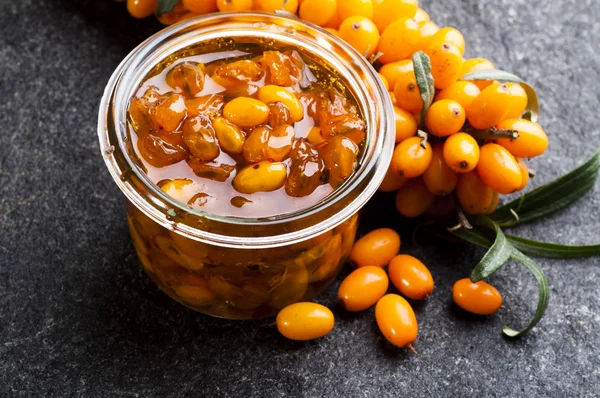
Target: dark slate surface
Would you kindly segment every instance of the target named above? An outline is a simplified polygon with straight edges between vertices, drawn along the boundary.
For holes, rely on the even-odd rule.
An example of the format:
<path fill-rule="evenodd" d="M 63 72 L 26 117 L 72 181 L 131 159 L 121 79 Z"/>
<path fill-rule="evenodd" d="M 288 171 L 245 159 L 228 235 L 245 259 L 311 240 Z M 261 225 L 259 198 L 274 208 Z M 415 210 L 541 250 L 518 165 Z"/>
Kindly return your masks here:
<path fill-rule="evenodd" d="M 409 227 L 403 228 L 403 252 L 420 256 L 430 267 L 437 281 L 433 297 L 415 308 L 421 327 L 416 356 L 388 345 L 376 330 L 372 311 L 349 316 L 335 307 L 335 289 L 331 289 L 319 300 L 333 307 L 338 319 L 335 330 L 322 340 L 302 344 L 285 341 L 267 321 L 239 322 L 211 319 L 178 305 L 154 287 L 141 270 L 128 237 L 122 200 L 100 158 L 95 130 L 97 105 L 106 81 L 120 60 L 138 43 L 158 27 L 153 21 L 138 22 L 128 18 L 123 5 L 109 0 L 1 0 L 0 5 L 0 255 L 0 396 L 229 396 L 464 396 L 476 394 L 491 396 L 592 396 L 600 394 L 600 300 L 597 287 L 600 276 L 600 259 L 573 261 L 539 260 L 551 283 L 552 297 L 546 317 L 532 333 L 519 341 L 506 341 L 499 332 L 504 324 L 522 325 L 533 311 L 536 291 L 532 278 L 517 265 L 510 265 L 491 279 L 504 294 L 506 308 L 494 317 L 472 318 L 451 306 L 450 289 L 454 280 L 464 276 L 483 253 L 465 245 L 445 246 L 419 235 L 413 244 Z M 539 173 L 534 186 L 568 171 L 599 146 L 600 46 L 600 3 L 596 0 L 430 0 L 422 3 L 439 24 L 460 27 L 468 41 L 467 56 L 488 56 L 500 67 L 526 77 L 539 89 L 544 123 L 551 138 L 548 154 L 533 163 Z M 598 186 L 572 208 L 546 220 L 518 229 L 525 236 L 568 243 L 594 243 L 600 239 Z M 390 217 L 377 213 L 372 204 L 363 217 L 364 224 L 385 226 Z M 375 199 L 389 204 L 389 197 Z"/>

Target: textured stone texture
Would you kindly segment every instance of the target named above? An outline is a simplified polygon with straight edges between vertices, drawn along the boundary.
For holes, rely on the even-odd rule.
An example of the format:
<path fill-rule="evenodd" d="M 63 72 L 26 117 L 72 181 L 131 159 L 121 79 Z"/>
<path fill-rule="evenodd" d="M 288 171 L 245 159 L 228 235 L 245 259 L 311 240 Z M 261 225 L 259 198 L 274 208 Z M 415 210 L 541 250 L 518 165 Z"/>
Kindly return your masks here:
<path fill-rule="evenodd" d="M 545 318 L 531 334 L 517 341 L 506 341 L 499 332 L 504 324 L 520 326 L 532 315 L 537 291 L 531 277 L 517 265 L 509 265 L 491 279 L 504 294 L 506 308 L 494 317 L 473 318 L 452 307 L 449 293 L 453 281 L 466 275 L 482 252 L 466 245 L 443 245 L 419 233 L 414 244 L 409 226 L 371 206 L 363 215 L 363 226 L 400 225 L 404 241 L 402 252 L 420 256 L 430 267 L 437 281 L 433 296 L 415 308 L 421 327 L 416 356 L 388 345 L 378 332 L 371 311 L 347 315 L 335 306 L 335 287 L 319 299 L 334 308 L 338 321 L 333 332 L 319 341 L 298 344 L 282 339 L 268 321 L 238 322 L 219 320 L 197 314 L 171 301 L 146 278 L 138 264 L 128 236 L 121 197 L 100 159 L 95 129 L 97 106 L 106 81 L 125 54 L 159 26 L 153 21 L 135 21 L 127 17 L 124 5 L 108 0 L 0 0 L 0 224 L 0 396 L 235 396 L 468 396 L 594 396 L 600 392 L 600 299 L 596 289 L 600 274 L 599 258 L 576 261 L 539 260 L 551 282 L 552 298 Z M 543 183 L 573 168 L 600 145 L 598 122 L 600 67 L 598 40 L 600 36 L 600 3 L 596 0 L 429 0 L 421 3 L 438 24 L 460 27 L 468 42 L 467 56 L 489 56 L 497 66 L 527 78 L 539 90 L 544 123 L 552 145 L 545 156 L 533 162 L 539 173 L 532 185 Z M 568 243 L 599 242 L 599 184 L 593 191 L 569 210 L 517 230 L 525 236 Z M 391 205 L 390 197 L 380 195 L 372 203 Z"/>

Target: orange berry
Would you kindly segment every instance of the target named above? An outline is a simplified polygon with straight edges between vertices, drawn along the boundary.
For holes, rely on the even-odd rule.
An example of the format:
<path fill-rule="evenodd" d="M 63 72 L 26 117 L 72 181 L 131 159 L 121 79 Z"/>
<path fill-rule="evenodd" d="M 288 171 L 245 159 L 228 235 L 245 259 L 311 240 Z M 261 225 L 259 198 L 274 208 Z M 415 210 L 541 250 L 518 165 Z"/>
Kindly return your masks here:
<path fill-rule="evenodd" d="M 447 215 L 455 211 L 457 206 L 455 195 L 446 195 L 444 196 L 436 196 L 431 206 L 427 209 L 427 214 L 433 217 L 442 217 Z"/>
<path fill-rule="evenodd" d="M 392 169 L 397 173 L 407 178 L 413 178 L 422 175 L 429 166 L 432 158 L 432 151 L 431 146 L 427 141 L 424 149 L 421 145 L 422 139 L 419 137 L 411 137 L 399 143 L 396 147 L 392 156 L 391 165 Z"/>
<path fill-rule="evenodd" d="M 396 83 L 402 75 L 403 76 L 409 74 L 414 77 L 414 70 L 413 63 L 411 59 L 406 59 L 385 64 L 380 68 L 379 73 L 384 76 L 387 80 L 392 91 L 394 88 Z"/>
<path fill-rule="evenodd" d="M 339 36 L 339 31 L 337 29 L 331 28 L 327 27 L 329 28 L 325 28 L 325 30 L 332 34 L 336 36 Z"/>
<path fill-rule="evenodd" d="M 475 98 L 479 95 L 480 91 L 476 84 L 470 81 L 457 81 L 437 93 L 434 100 L 438 101 L 444 99 L 449 99 L 458 102 L 463 108 L 466 113 Z"/>
<path fill-rule="evenodd" d="M 487 186 L 479 176 L 475 170 L 467 173 L 459 174 L 456 189 L 457 197 L 462 208 L 467 213 L 475 215 L 482 214 L 487 214 L 497 195 L 489 186 Z"/>
<path fill-rule="evenodd" d="M 416 300 L 420 300 L 424 299 L 431 294 L 434 288 L 434 283 L 432 275 L 425 265 L 418 259 L 410 255 L 398 255 L 390 262 L 388 270 L 389 277 L 394 285 L 400 292 L 401 294 L 410 299 Z"/>
<path fill-rule="evenodd" d="M 521 173 L 522 182 L 520 188 L 519 186 L 519 190 L 520 190 L 524 189 L 527 185 L 529 181 L 529 172 L 527 167 L 525 163 L 522 158 L 517 158 L 518 165 L 520 169 Z"/>
<path fill-rule="evenodd" d="M 155 8 L 156 10 L 157 0 L 127 0 L 127 9 L 130 15 L 135 18 L 139 18 L 139 19 L 148 17 L 154 14 Z"/>
<path fill-rule="evenodd" d="M 327 22 L 325 26 L 328 28 L 332 28 L 337 30 L 341 24 L 343 20 L 339 17 L 339 15 L 336 11 L 332 18 Z"/>
<path fill-rule="evenodd" d="M 390 98 L 392 105 L 397 106 L 397 102 L 396 97 L 393 91 L 389 91 L 388 94 Z"/>
<path fill-rule="evenodd" d="M 432 149 L 432 159 L 429 166 L 423 175 L 423 180 L 428 190 L 436 196 L 441 196 L 449 194 L 453 191 L 457 183 L 457 177 L 456 172 L 451 169 L 444 160 L 443 151 L 443 144 L 439 143 L 434 145 Z"/>
<path fill-rule="evenodd" d="M 380 73 L 377 73 L 382 83 L 386 90 L 387 91 L 391 90 L 390 89 L 390 86 L 388 81 L 386 77 Z"/>
<path fill-rule="evenodd" d="M 396 20 L 384 29 L 381 35 L 377 52 L 384 53 L 379 59 L 383 64 L 411 57 L 413 53 L 419 49 L 421 45 L 421 41 L 420 27 L 413 19 L 404 17 Z"/>
<path fill-rule="evenodd" d="M 184 14 L 180 16 L 179 16 L 176 22 L 181 22 L 195 17 L 200 15 L 192 12 L 188 12 Z"/>
<path fill-rule="evenodd" d="M 278 314 L 276 320 L 277 327 L 280 333 L 288 339 L 302 341 L 315 339 L 323 336 L 327 334 L 333 329 L 334 323 L 334 317 L 332 312 L 326 307 L 317 303 L 303 302 L 293 304 L 289 305 L 281 310 Z"/>
<path fill-rule="evenodd" d="M 372 0 L 338 0 L 337 11 L 338 16 L 342 21 L 350 17 L 356 16 L 360 16 L 365 17 L 369 19 L 373 19 L 373 4 Z"/>
<path fill-rule="evenodd" d="M 420 8 L 418 8 L 415 13 L 413 19 L 422 26 L 425 23 L 430 21 L 430 17 L 427 12 Z"/>
<path fill-rule="evenodd" d="M 299 14 L 300 18 L 319 26 L 325 26 L 335 15 L 337 11 L 337 0 L 304 0 L 300 7 Z"/>
<path fill-rule="evenodd" d="M 511 98 L 510 102 L 510 106 L 506 116 L 507 119 L 511 119 L 520 118 L 524 112 L 527 106 L 528 100 L 527 94 L 523 88 L 520 83 L 505 83 L 509 88 Z"/>
<path fill-rule="evenodd" d="M 454 134 L 460 131 L 465 123 L 466 117 L 464 109 L 458 102 L 448 99 L 444 99 L 439 101 L 434 102 L 427 111 L 425 118 L 425 123 L 429 132 L 435 136 L 444 137 Z"/>
<path fill-rule="evenodd" d="M 365 266 L 357 269 L 347 276 L 341 284 L 338 291 L 338 300 L 343 308 L 349 311 L 362 311 L 376 304 L 385 294 L 389 284 L 389 280 L 387 274 L 381 267 L 371 266 Z"/>
<path fill-rule="evenodd" d="M 415 17 L 417 10 L 417 0 L 373 0 L 373 21 L 377 26 L 381 32 L 389 25 L 400 18 L 411 18 Z"/>
<path fill-rule="evenodd" d="M 399 251 L 401 244 L 400 236 L 393 230 L 388 228 L 379 228 L 368 233 L 355 242 L 350 254 L 350 259 L 357 267 L 372 266 L 385 267 Z"/>
<path fill-rule="evenodd" d="M 395 205 L 398 212 L 402 215 L 410 218 L 419 216 L 425 213 L 431 206 L 436 196 L 428 190 L 421 178 L 408 180 L 410 181 L 397 191 L 395 201 Z"/>
<path fill-rule="evenodd" d="M 416 340 L 418 333 L 418 324 L 413 310 L 409 303 L 399 295 L 393 294 L 389 294 L 381 298 L 377 303 L 375 313 L 378 326 L 385 338 L 392 344 L 399 347 L 412 347 L 411 344 Z"/>
<path fill-rule="evenodd" d="M 484 281 L 480 281 L 476 283 L 471 282 L 470 278 L 465 278 L 457 281 L 454 285 L 452 291 L 453 301 L 461 308 L 474 314 L 483 315 L 487 315 L 495 313 L 502 306 L 502 298 L 500 293 L 492 286 Z"/>
<path fill-rule="evenodd" d="M 188 10 L 197 14 L 205 14 L 214 12 L 218 11 L 217 2 L 216 0 L 183 0 L 182 3 L 184 8 Z"/>
<path fill-rule="evenodd" d="M 278 10 L 284 10 L 294 14 L 297 12 L 299 3 L 298 4 L 298 0 L 254 0 L 254 9 L 256 10 L 270 12 L 274 12 Z"/>
<path fill-rule="evenodd" d="M 460 76 L 461 77 L 469 73 L 480 70 L 491 70 L 496 69 L 492 62 L 486 59 L 482 58 L 474 58 L 472 59 L 464 60 Z M 492 83 L 492 81 L 473 81 L 482 91 L 484 89 Z"/>
<path fill-rule="evenodd" d="M 420 32 L 422 40 L 422 46 L 424 47 L 428 45 L 433 39 L 435 35 L 439 30 L 439 27 L 434 23 L 430 21 L 428 21 L 421 24 L 420 25 Z"/>
<path fill-rule="evenodd" d="M 397 103 L 396 105 L 410 112 L 416 113 L 422 110 L 423 103 L 417 83 L 414 71 L 410 71 L 402 74 L 398 74 L 394 88 L 394 93 Z"/>
<path fill-rule="evenodd" d="M 418 127 L 417 122 L 412 114 L 394 105 L 395 119 L 395 142 L 398 143 L 403 141 L 408 138 L 415 136 Z"/>
<path fill-rule="evenodd" d="M 395 173 L 389 167 L 385 176 L 379 188 L 380 191 L 385 192 L 391 192 L 396 191 L 407 183 L 408 179 L 405 178 Z"/>
<path fill-rule="evenodd" d="M 219 10 L 223 12 L 232 11 L 245 11 L 252 10 L 253 4 L 253 0 L 217 0 L 217 6 Z"/>
<path fill-rule="evenodd" d="M 447 87 L 456 81 L 460 75 L 461 68 L 463 62 L 462 55 L 459 50 L 455 45 L 441 41 L 436 41 L 434 37 L 424 51 L 430 58 L 432 68 L 431 73 L 434 79 L 434 84 L 435 88 L 440 89 Z"/>
<path fill-rule="evenodd" d="M 464 54 L 465 48 L 465 40 L 461 32 L 455 28 L 449 27 L 444 27 L 438 31 L 432 39 L 432 41 L 439 41 L 452 44 L 457 47 L 461 55 Z"/>
<path fill-rule="evenodd" d="M 502 129 L 515 130 L 519 132 L 519 137 L 513 140 L 507 138 L 503 139 L 498 139 L 496 142 L 508 150 L 512 155 L 519 157 L 533 157 L 538 156 L 545 152 L 548 145 L 548 138 L 541 126 L 537 123 L 524 119 L 510 119 L 503 121 L 497 125 L 497 129 Z"/>
<path fill-rule="evenodd" d="M 340 26 L 339 31 L 339 36 L 353 47 L 360 53 L 365 55 L 367 58 L 373 55 L 376 49 L 380 37 L 379 32 L 375 24 L 371 20 L 366 17 L 360 16 L 353 16 L 344 20 Z"/>
<path fill-rule="evenodd" d="M 451 169 L 458 173 L 466 173 L 475 169 L 479 160 L 480 150 L 477 142 L 472 136 L 463 132 L 460 132 L 449 137 L 445 142 L 443 148 L 443 155 L 445 161 Z"/>
<path fill-rule="evenodd" d="M 486 129 L 496 125 L 504 120 L 510 105 L 510 89 L 504 84 L 496 82 L 485 88 L 473 101 L 471 105 L 466 112 L 469 123 L 476 129 Z"/>
<path fill-rule="evenodd" d="M 482 180 L 495 191 L 502 194 L 508 194 L 517 191 L 522 183 L 521 171 L 517 162 L 513 155 L 503 147 L 494 143 L 489 143 L 481 147 L 480 152 L 480 158 L 476 169 Z"/>

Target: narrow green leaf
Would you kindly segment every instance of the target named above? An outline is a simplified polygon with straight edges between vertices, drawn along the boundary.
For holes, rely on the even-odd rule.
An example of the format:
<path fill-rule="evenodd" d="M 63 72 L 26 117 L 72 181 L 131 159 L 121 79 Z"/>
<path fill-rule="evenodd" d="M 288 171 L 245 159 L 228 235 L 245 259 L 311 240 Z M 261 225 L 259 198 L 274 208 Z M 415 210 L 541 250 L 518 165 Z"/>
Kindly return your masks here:
<path fill-rule="evenodd" d="M 424 124 L 425 116 L 429 107 L 433 102 L 435 94 L 434 79 L 431 73 L 431 63 L 428 55 L 421 51 L 413 53 L 412 58 L 414 67 L 414 71 L 417 83 L 423 103 L 420 120 L 422 125 Z"/>
<path fill-rule="evenodd" d="M 465 241 L 482 247 L 487 248 L 491 247 L 493 243 L 489 236 L 480 229 L 476 228 L 470 229 L 462 228 L 454 230 L 449 230 L 452 234 L 461 239 Z"/>
<path fill-rule="evenodd" d="M 510 235 L 506 235 L 506 237 L 513 246 L 522 252 L 529 255 L 540 257 L 565 259 L 568 258 L 583 258 L 587 257 L 600 256 L 600 244 L 594 245 L 572 246 L 538 241 Z"/>
<path fill-rule="evenodd" d="M 494 231 L 496 236 L 494 242 L 478 264 L 474 268 L 470 276 L 471 281 L 475 283 L 486 278 L 492 274 L 505 264 L 509 259 L 513 250 L 512 246 L 508 241 L 500 228 L 497 224 L 487 217 L 484 217 L 478 220 L 480 224 L 484 224 L 491 227 Z"/>
<path fill-rule="evenodd" d="M 533 87 L 514 74 L 500 70 L 479 70 L 467 74 L 461 78 L 461 80 L 478 81 L 496 80 L 506 82 L 520 83 L 528 97 L 528 102 L 523 117 L 535 122 L 538 120 L 539 114 L 539 103 L 536 91 Z"/>
<path fill-rule="evenodd" d="M 538 284 L 538 298 L 537 307 L 533 318 L 530 322 L 524 329 L 517 331 L 507 326 L 503 327 L 503 333 L 509 337 L 517 337 L 532 329 L 539 321 L 543 316 L 548 305 L 550 293 L 549 290 L 548 281 L 545 275 L 539 266 L 531 259 L 517 249 L 513 249 L 512 256 L 513 259 L 523 264 L 534 276 Z"/>
<path fill-rule="evenodd" d="M 594 186 L 600 167 L 600 151 L 597 151 L 590 159 L 580 166 L 559 178 L 532 191 L 524 194 L 524 197 L 516 199 L 501 207 L 491 214 L 491 218 L 499 224 L 516 225 L 520 223 L 525 223 L 548 215 L 564 208 L 577 200 Z M 519 222 L 515 224 L 511 209 L 517 212 L 519 216 Z"/>
<path fill-rule="evenodd" d="M 171 12 L 174 8 L 178 1 L 179 0 L 158 0 L 155 11 L 155 14 L 159 17 L 163 14 Z"/>

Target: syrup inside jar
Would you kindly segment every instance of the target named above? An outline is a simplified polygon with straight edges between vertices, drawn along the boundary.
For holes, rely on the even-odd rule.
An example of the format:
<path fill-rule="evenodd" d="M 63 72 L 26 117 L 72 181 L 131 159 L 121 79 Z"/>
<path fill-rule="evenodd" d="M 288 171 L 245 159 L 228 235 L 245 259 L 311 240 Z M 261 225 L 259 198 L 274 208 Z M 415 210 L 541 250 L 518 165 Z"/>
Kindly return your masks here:
<path fill-rule="evenodd" d="M 168 57 L 149 73 L 129 103 L 128 118 L 132 141 L 139 163 L 151 180 L 173 198 L 194 208 L 214 215 L 254 218 L 282 215 L 310 207 L 330 194 L 352 175 L 360 160 L 365 141 L 366 125 L 352 94 L 347 90 L 343 81 L 325 64 L 298 49 L 279 46 L 275 43 L 251 43 L 230 39 L 222 39 L 182 50 Z"/>

